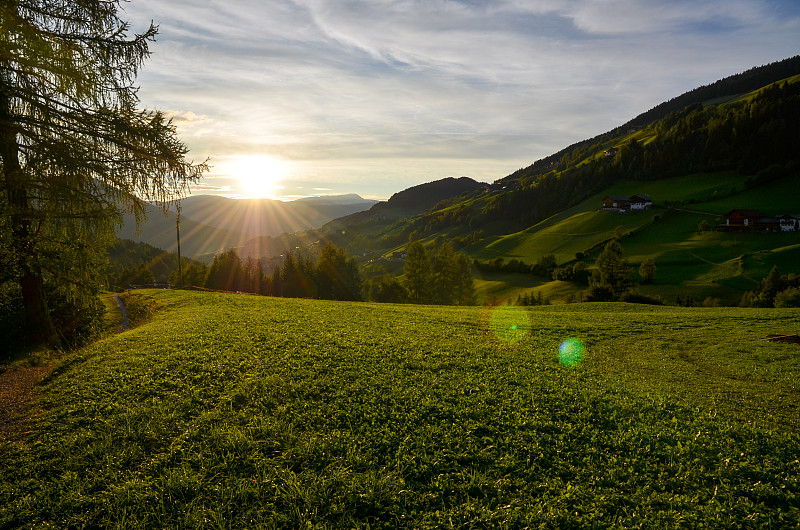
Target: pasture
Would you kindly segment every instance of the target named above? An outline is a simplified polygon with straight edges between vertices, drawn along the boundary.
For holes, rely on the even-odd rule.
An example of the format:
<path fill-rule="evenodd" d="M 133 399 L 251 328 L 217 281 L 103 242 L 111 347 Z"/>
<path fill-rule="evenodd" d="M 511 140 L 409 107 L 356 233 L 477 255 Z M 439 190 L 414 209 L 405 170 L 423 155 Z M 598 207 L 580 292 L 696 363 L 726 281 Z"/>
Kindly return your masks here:
<path fill-rule="evenodd" d="M 653 307 L 622 304 L 582 304 L 540 307 L 445 307 L 332 302 L 175 291 L 137 291 L 146 322 L 72 354 L 39 386 L 28 424 L 0 440 L 0 527 L 291 527 L 449 528 L 460 527 L 784 527 L 800 525 L 800 346 L 763 340 L 769 333 L 800 333 L 800 310 Z"/>

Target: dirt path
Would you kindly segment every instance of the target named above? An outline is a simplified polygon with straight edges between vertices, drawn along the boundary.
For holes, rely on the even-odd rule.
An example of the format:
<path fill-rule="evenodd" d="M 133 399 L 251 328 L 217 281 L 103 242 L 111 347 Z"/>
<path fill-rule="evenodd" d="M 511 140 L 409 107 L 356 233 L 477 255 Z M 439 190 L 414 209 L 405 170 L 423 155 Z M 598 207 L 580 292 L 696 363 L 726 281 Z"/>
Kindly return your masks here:
<path fill-rule="evenodd" d="M 126 331 L 130 326 L 128 313 L 126 308 L 121 298 L 116 294 L 114 294 L 113 297 L 116 303 L 120 310 L 122 316 L 122 320 L 120 328 L 120 332 Z"/>
<path fill-rule="evenodd" d="M 6 371 L 0 374 L 0 442 L 12 431 L 19 427 L 26 420 L 25 408 L 32 398 L 34 393 L 34 386 L 52 371 L 53 366 L 37 366 Z"/>
<path fill-rule="evenodd" d="M 16 368 L 0 373 L 0 442 L 7 438 L 10 433 L 23 425 L 27 417 L 26 409 L 34 395 L 34 387 L 53 370 L 54 365 Z M 120 310 L 122 318 L 119 332 L 127 330 L 130 326 L 128 313 L 122 300 L 115 294 L 113 298 Z"/>

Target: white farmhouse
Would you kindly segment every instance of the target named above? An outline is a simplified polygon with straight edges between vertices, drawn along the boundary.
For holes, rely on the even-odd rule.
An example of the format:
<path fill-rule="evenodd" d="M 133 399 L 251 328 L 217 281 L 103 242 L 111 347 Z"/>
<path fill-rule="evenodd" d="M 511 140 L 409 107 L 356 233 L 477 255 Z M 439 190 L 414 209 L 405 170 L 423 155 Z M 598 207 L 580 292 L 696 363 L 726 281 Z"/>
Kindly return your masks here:
<path fill-rule="evenodd" d="M 790 231 L 800 231 L 800 214 L 787 214 L 776 216 L 779 223 L 780 230 L 785 232 Z"/>
<path fill-rule="evenodd" d="M 644 195 L 633 195 L 630 199 L 630 208 L 633 210 L 642 210 L 649 209 L 653 207 L 653 203 L 652 199 L 648 196 Z"/>

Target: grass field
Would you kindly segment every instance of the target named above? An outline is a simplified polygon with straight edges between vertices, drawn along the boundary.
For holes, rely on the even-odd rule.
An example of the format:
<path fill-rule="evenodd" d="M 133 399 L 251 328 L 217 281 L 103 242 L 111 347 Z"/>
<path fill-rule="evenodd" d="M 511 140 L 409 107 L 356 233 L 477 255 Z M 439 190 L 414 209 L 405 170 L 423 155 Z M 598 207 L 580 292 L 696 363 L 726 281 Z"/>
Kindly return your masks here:
<path fill-rule="evenodd" d="M 800 426 L 798 422 L 800 358 L 799 346 L 762 341 L 768 333 L 800 333 L 800 310 L 687 309 L 608 304 L 585 304 L 536 308 L 460 308 L 343 303 L 216 294 L 148 291 L 134 294 L 161 308 L 144 324 L 71 355 L 41 386 L 28 432 L 18 432 L 0 444 L 0 527 L 210 527 L 370 528 L 527 527 L 783 527 L 800 525 Z"/>

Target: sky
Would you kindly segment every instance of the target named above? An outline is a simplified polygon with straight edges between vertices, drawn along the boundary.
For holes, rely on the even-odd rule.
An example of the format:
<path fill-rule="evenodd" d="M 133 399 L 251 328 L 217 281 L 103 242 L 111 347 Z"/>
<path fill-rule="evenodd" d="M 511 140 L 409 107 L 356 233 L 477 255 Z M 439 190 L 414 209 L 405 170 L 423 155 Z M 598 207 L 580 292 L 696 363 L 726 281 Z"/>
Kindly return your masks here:
<path fill-rule="evenodd" d="M 451 176 L 492 182 L 580 140 L 603 133 L 684 92 L 754 67 L 800 54 L 800 3 L 796 0 L 283 0 L 130 0 L 120 15 L 141 33 L 152 19 L 160 33 L 137 79 L 141 108 L 158 109 L 171 116 L 194 161 L 209 159 L 212 169 L 192 189 L 192 194 L 213 194 L 239 198 L 258 196 L 287 200 L 308 196 L 356 193 L 366 198 L 383 199 L 411 186 Z"/>

